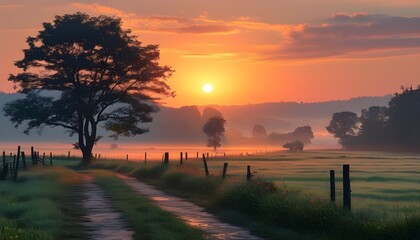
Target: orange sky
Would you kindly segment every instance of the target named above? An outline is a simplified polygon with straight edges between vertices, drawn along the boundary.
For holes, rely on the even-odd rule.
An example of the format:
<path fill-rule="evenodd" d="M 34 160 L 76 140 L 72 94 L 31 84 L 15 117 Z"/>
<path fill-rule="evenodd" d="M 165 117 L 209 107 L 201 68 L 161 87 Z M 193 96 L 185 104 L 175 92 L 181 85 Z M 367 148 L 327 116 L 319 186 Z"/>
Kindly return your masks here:
<path fill-rule="evenodd" d="M 26 47 L 26 36 L 35 35 L 45 21 L 52 22 L 54 15 L 81 11 L 94 15 L 103 14 L 121 17 L 126 28 L 130 28 L 146 44 L 160 44 L 161 54 L 161 63 L 172 66 L 176 72 L 168 82 L 178 96 L 164 101 L 170 106 L 217 104 L 224 105 L 282 101 L 300 101 L 307 102 L 346 99 L 353 97 L 383 95 L 397 92 L 402 85 L 420 85 L 420 0 L 393 0 L 304 0 L 286 1 L 274 0 L 256 1 L 238 0 L 224 1 L 220 0 L 206 1 L 189 0 L 125 1 L 62 1 L 42 0 L 36 1 L 24 0 L 16 1 L 0 0 L 0 91 L 13 92 L 13 86 L 7 80 L 9 74 L 17 72 L 12 63 L 22 57 L 22 49 Z M 206 82 L 215 86 L 212 93 L 203 93 L 202 87 Z"/>

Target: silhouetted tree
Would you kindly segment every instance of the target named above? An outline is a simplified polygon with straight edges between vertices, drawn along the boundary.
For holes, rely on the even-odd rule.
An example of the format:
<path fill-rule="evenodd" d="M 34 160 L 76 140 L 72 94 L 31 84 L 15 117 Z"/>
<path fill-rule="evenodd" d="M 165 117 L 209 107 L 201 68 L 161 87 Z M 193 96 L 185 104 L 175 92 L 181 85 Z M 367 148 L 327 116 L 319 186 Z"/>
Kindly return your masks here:
<path fill-rule="evenodd" d="M 304 143 L 298 140 L 295 140 L 297 141 L 289 142 L 283 145 L 283 148 L 287 148 L 290 150 L 288 151 L 294 152 L 303 151 L 304 147 Z"/>
<path fill-rule="evenodd" d="M 366 145 L 375 145 L 382 144 L 386 139 L 387 130 L 386 125 L 388 120 L 387 111 L 387 107 L 373 106 L 367 109 L 363 109 L 360 118 L 360 129 L 358 133 L 358 142 L 362 143 Z"/>
<path fill-rule="evenodd" d="M 137 124 L 152 121 L 151 113 L 159 110 L 151 103 L 165 96 L 171 96 L 170 88 L 166 83 L 166 79 L 172 75 L 171 67 L 158 65 L 159 51 L 157 45 L 142 46 L 135 36 L 131 35 L 131 31 L 122 29 L 120 19 L 104 16 L 94 17 L 81 13 L 61 15 L 55 17 L 54 23 L 44 23 L 43 28 L 38 35 L 27 39 L 29 48 L 24 50 L 24 58 L 14 64 L 24 72 L 9 76 L 9 80 L 13 82 L 26 97 L 9 103 L 4 107 L 5 114 L 11 117 L 11 121 L 18 125 L 27 122 L 26 134 L 33 128 L 41 128 L 45 126 L 60 127 L 67 129 L 70 135 L 78 134 L 78 141 L 74 145 L 83 152 L 83 162 L 89 162 L 92 158 L 92 150 L 95 144 L 100 138 L 97 133 L 97 129 L 100 125 L 112 133 L 112 137 L 139 135 L 149 130 Z"/>
<path fill-rule="evenodd" d="M 269 142 L 276 144 L 281 144 L 298 140 L 306 144 L 310 144 L 312 139 L 314 138 L 314 135 L 310 126 L 303 126 L 301 127 L 297 127 L 293 132 L 285 133 L 280 133 L 274 132 L 269 134 L 267 138 Z"/>
<path fill-rule="evenodd" d="M 416 89 L 410 88 L 402 88 L 402 93 L 396 93 L 394 97 L 390 100 L 389 104 L 389 108 L 387 112 L 389 118 L 388 122 L 388 126 L 390 131 L 390 137 L 394 143 L 399 143 L 403 145 L 417 145 L 417 148 L 420 143 L 420 86 Z"/>
<path fill-rule="evenodd" d="M 207 123 L 205 124 L 203 128 L 203 132 L 208 136 L 208 141 L 207 146 L 209 147 L 213 147 L 215 151 L 217 148 L 221 146 L 221 138 L 224 134 L 225 130 L 224 125 L 226 121 L 226 120 L 221 117 L 216 116 L 209 119 Z"/>
<path fill-rule="evenodd" d="M 203 124 L 204 124 L 208 122 L 210 118 L 215 117 L 219 117 L 223 118 L 223 114 L 218 110 L 212 107 L 206 107 L 203 111 L 202 118 Z"/>
<path fill-rule="evenodd" d="M 257 139 L 263 139 L 267 138 L 267 134 L 266 130 L 262 125 L 256 124 L 255 124 L 252 131 L 252 138 Z"/>
<path fill-rule="evenodd" d="M 334 137 L 339 139 L 340 143 L 344 146 L 346 145 L 346 141 L 347 141 L 352 137 L 356 135 L 356 132 L 358 128 L 359 120 L 359 119 L 356 113 L 346 111 L 344 112 L 333 113 L 333 117 L 329 124 L 326 128 L 328 132 L 334 135 Z"/>
<path fill-rule="evenodd" d="M 309 126 L 304 126 L 296 128 L 292 134 L 295 138 L 300 140 L 301 141 L 306 144 L 310 144 L 312 138 L 313 140 L 314 136 L 311 126 L 307 125 Z"/>

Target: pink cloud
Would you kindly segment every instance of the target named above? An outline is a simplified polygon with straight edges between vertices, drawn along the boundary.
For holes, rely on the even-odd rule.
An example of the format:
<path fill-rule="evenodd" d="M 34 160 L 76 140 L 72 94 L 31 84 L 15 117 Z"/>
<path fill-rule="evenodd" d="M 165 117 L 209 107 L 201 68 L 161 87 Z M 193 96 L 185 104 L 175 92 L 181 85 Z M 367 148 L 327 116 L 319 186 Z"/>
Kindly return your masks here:
<path fill-rule="evenodd" d="M 193 18 L 174 16 L 141 16 L 98 4 L 72 3 L 75 7 L 101 14 L 115 15 L 122 18 L 124 24 L 136 32 L 149 32 L 179 34 L 212 35 L 247 34 L 256 40 L 250 40 L 253 47 L 247 54 L 259 54 L 262 59 L 312 59 L 332 57 L 344 58 L 358 54 L 363 55 L 367 53 L 373 57 L 377 51 L 379 57 L 385 56 L 384 52 L 389 51 L 395 56 L 399 49 L 402 55 L 407 55 L 407 49 L 420 49 L 420 17 L 405 17 L 381 15 L 372 15 L 366 12 L 346 13 L 336 13 L 332 15 L 322 24 L 315 25 L 307 24 L 298 24 L 290 25 L 278 23 L 269 23 L 256 20 L 246 17 L 241 17 L 236 19 L 224 20 L 212 19 L 206 14 Z M 258 46 L 264 46 L 272 43 L 277 40 L 277 48 L 258 50 Z M 260 37 L 264 33 L 269 33 L 276 38 Z M 225 48 L 224 52 L 228 51 L 235 52 Z"/>
<path fill-rule="evenodd" d="M 267 53 L 273 58 L 306 58 L 343 57 L 350 54 L 379 51 L 377 52 L 390 51 L 394 51 L 400 49 L 413 49 L 420 48 L 420 17 L 399 17 L 380 15 L 370 15 L 366 13 L 357 13 L 349 14 L 339 13 L 333 15 L 326 23 L 319 25 L 308 25 L 292 26 L 289 31 L 284 32 L 287 41 L 281 43 L 279 49 L 273 53 Z M 406 54 L 405 50 L 400 53 Z"/>

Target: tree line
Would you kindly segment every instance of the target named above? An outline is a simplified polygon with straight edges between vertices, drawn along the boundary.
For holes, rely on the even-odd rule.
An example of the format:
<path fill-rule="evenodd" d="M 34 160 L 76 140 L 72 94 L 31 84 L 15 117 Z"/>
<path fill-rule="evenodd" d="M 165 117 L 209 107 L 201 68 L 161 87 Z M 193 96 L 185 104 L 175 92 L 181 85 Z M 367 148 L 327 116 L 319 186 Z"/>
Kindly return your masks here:
<path fill-rule="evenodd" d="M 360 116 L 353 112 L 346 111 L 334 113 L 330 122 L 326 128 L 328 132 L 338 139 L 340 144 L 347 149 L 384 150 L 405 150 L 418 151 L 420 144 L 420 85 L 416 88 L 410 87 L 402 87 L 401 92 L 395 94 L 389 102 L 387 106 L 373 106 L 362 110 Z"/>

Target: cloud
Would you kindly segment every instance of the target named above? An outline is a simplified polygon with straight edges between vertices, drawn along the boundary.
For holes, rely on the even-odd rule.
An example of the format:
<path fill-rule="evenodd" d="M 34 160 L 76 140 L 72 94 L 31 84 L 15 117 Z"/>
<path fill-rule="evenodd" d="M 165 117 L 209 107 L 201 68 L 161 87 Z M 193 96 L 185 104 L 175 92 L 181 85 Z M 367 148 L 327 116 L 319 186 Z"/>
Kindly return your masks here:
<path fill-rule="evenodd" d="M 120 10 L 99 4 L 72 3 L 71 5 L 76 8 L 86 9 L 99 14 L 113 15 L 121 18 L 126 26 L 137 32 L 150 32 L 173 33 L 200 34 L 232 34 L 238 31 L 232 26 L 222 21 L 206 21 L 206 17 L 191 18 L 187 18 L 175 16 L 163 16 L 159 15 L 155 16 L 139 16 L 136 14 L 124 12 Z"/>
<path fill-rule="evenodd" d="M 92 11 L 98 14 L 114 15 L 122 18 L 124 24 L 135 32 L 148 32 L 172 34 L 217 35 L 240 35 L 249 46 L 241 53 L 237 46 L 230 45 L 231 49 L 221 45 L 221 53 L 231 52 L 247 54 L 254 56 L 259 55 L 262 60 L 276 60 L 334 58 L 346 58 L 362 56 L 379 57 L 390 56 L 410 54 L 407 50 L 420 51 L 420 17 L 406 17 L 382 15 L 373 15 L 366 12 L 346 13 L 336 13 L 327 18 L 323 24 L 294 24 L 268 23 L 247 17 L 225 20 L 212 19 L 206 14 L 193 18 L 174 16 L 141 16 L 98 4 L 72 3 L 74 7 Z M 271 45 L 274 43 L 278 46 L 274 48 L 259 48 L 259 46 Z M 201 56 L 201 53 L 197 53 L 190 56 Z M 217 54 L 213 56 L 225 56 Z"/>
<path fill-rule="evenodd" d="M 3 4 L 5 5 L 0 5 L 0 9 L 12 8 L 23 7 L 23 4 Z"/>
<path fill-rule="evenodd" d="M 280 44 L 278 50 L 271 54 L 267 53 L 270 58 L 286 58 L 303 59 L 310 58 L 343 57 L 359 53 L 372 52 L 378 52 L 378 56 L 383 56 L 383 51 L 392 51 L 395 56 L 395 50 L 412 49 L 416 49 L 420 48 L 420 17 L 400 17 L 381 15 L 371 15 L 367 13 L 356 13 L 350 14 L 338 13 L 332 15 L 325 24 L 317 25 L 298 25 L 292 26 L 289 30 L 284 32 L 286 41 Z M 406 51 L 401 51 L 401 55 L 406 54 Z"/>

